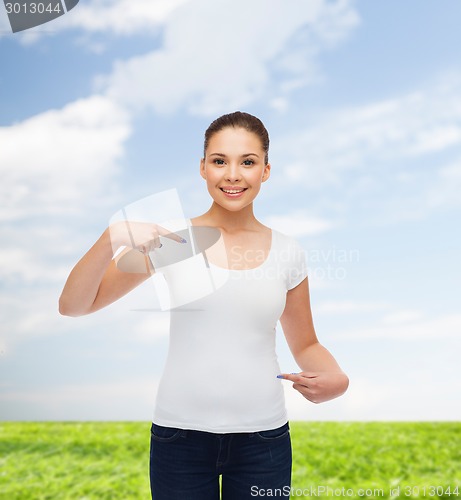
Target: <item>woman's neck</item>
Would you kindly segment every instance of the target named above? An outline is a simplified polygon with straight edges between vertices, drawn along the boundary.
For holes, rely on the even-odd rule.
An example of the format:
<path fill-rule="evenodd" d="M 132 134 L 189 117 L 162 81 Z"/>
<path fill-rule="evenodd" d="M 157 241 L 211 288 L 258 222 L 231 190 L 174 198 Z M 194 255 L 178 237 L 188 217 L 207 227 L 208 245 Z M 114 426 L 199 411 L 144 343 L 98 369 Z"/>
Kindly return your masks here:
<path fill-rule="evenodd" d="M 235 230 L 248 229 L 253 229 L 261 225 L 254 216 L 253 209 L 253 203 L 252 203 L 238 211 L 230 211 L 224 208 L 215 202 L 213 202 L 209 210 L 199 218 L 211 225 L 217 227 L 221 227 L 231 232 Z"/>

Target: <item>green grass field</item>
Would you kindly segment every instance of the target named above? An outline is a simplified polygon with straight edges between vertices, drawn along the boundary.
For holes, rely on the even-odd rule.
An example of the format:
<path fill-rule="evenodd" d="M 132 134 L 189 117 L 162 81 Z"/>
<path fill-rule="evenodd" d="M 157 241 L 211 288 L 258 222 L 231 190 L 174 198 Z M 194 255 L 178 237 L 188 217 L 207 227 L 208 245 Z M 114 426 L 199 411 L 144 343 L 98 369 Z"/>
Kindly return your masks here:
<path fill-rule="evenodd" d="M 291 422 L 294 464 L 291 498 L 439 498 L 461 499 L 461 423 L 377 423 Z M 109 423 L 102 422 L 66 423 L 6 423 L 0 423 L 0 499 L 12 500 L 58 499 L 62 500 L 105 499 L 149 499 L 148 466 L 150 423 L 129 422 Z"/>

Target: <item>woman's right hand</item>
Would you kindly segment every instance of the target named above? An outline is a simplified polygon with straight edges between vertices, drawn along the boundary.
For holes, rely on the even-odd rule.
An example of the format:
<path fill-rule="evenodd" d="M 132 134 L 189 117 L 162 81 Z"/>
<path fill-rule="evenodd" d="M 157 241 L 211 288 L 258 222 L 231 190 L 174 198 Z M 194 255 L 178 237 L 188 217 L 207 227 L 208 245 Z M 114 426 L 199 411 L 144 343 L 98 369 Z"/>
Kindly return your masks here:
<path fill-rule="evenodd" d="M 179 243 L 186 243 L 186 239 L 157 224 L 132 221 L 119 221 L 109 226 L 111 242 L 114 252 L 121 247 L 128 247 L 139 251 L 145 255 L 156 248 L 160 248 L 162 245 L 160 241 L 160 236 L 167 237 Z"/>

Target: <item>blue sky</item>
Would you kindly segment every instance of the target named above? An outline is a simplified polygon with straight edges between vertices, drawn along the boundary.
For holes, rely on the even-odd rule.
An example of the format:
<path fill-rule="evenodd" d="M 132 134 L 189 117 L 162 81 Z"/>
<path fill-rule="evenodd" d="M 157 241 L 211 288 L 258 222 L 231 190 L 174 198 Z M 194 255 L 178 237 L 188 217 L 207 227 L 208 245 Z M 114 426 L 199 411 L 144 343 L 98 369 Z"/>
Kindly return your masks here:
<path fill-rule="evenodd" d="M 211 201 L 198 171 L 205 128 L 216 116 L 241 108 L 262 118 L 270 133 L 272 174 L 256 201 L 255 214 L 263 223 L 298 238 L 308 257 L 313 315 L 318 336 L 350 376 L 351 386 L 344 398 L 312 406 L 287 384 L 286 395 L 290 419 L 316 420 L 457 420 L 461 419 L 459 363 L 461 320 L 459 304 L 460 255 L 461 121 L 460 3 L 453 0 L 439 4 L 419 1 L 233 0 L 140 0 L 82 1 L 72 11 L 55 21 L 22 33 L 10 34 L 5 10 L 0 6 L 0 198 L 1 248 L 0 418 L 4 420 L 149 420 L 167 348 L 168 313 L 136 310 L 159 307 L 152 283 L 147 283 L 107 309 L 83 318 L 62 318 L 57 311 L 57 300 L 70 269 L 103 231 L 112 215 L 129 203 L 167 189 L 176 188 L 186 215 L 191 218 L 207 210 Z M 278 349 L 281 371 L 297 371 L 279 330 Z"/>

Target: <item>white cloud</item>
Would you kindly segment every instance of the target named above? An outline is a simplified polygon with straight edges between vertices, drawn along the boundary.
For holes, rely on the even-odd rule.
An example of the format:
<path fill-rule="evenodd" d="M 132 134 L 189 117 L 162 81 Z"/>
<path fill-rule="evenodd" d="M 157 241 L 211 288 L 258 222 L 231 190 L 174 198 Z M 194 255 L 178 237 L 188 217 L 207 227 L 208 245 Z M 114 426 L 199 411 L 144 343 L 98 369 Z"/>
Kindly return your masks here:
<path fill-rule="evenodd" d="M 21 282 L 19 277 L 17 286 L 9 286 L 11 277 L 7 275 L 6 279 L 2 276 L 2 280 L 6 287 L 0 294 L 0 301 L 1 305 L 0 316 L 2 327 L 0 331 L 0 344 L 3 348 L 3 356 L 7 357 L 16 356 L 21 344 L 26 340 L 36 337 L 44 338 L 66 332 L 58 313 L 58 299 L 61 287 L 51 286 L 48 282 L 40 283 L 39 287 L 30 285 L 29 281 Z M 47 269 L 51 268 L 52 264 L 48 264 Z M 23 263 L 23 268 L 28 266 Z"/>
<path fill-rule="evenodd" d="M 27 279 L 30 275 L 28 272 L 28 268 L 36 269 L 34 261 L 30 258 L 34 256 L 34 252 L 20 247 L 17 244 L 15 249 L 14 247 L 0 249 L 0 275 L 5 280 L 9 280 L 15 277 L 19 277 L 22 279 Z M 27 262 L 27 267 L 23 264 Z"/>
<path fill-rule="evenodd" d="M 0 334 L 0 347 L 6 355 L 12 355 L 31 339 L 39 337 L 52 344 L 54 338 L 76 333 L 111 331 L 110 335 L 114 342 L 121 339 L 129 338 L 130 346 L 134 349 L 147 343 L 157 343 L 168 338 L 169 328 L 169 314 L 161 312 L 153 285 L 147 281 L 112 305 L 96 313 L 77 318 L 62 317 L 58 311 L 58 301 L 67 276 L 72 266 L 82 255 L 78 255 L 60 269 L 60 278 L 53 274 L 53 259 L 43 259 L 43 265 L 39 277 L 7 274 L 2 279 L 3 284 L 9 287 L 0 293 L 0 320 L 2 327 Z"/>
<path fill-rule="evenodd" d="M 461 388 L 459 382 L 455 382 L 449 387 L 443 387 L 443 379 L 447 372 L 436 376 L 430 372 L 433 368 L 429 367 L 418 374 L 418 380 L 413 380 L 398 370 L 397 376 L 391 374 L 379 382 L 361 377 L 353 378 L 347 392 L 343 397 L 342 405 L 339 414 L 343 420 L 412 421 L 459 420 L 460 416 L 459 405 L 451 392 Z M 326 408 L 319 408 L 319 417 L 324 416 Z"/>
<path fill-rule="evenodd" d="M 265 223 L 269 226 L 285 234 L 297 237 L 301 237 L 307 235 L 312 235 L 325 232 L 329 230 L 333 227 L 333 223 L 323 218 L 308 215 L 301 211 L 297 211 L 292 213 L 278 216 L 275 215 L 265 218 Z"/>
<path fill-rule="evenodd" d="M 158 380 L 154 376 L 142 378 L 135 378 L 121 382 L 99 382 L 88 384 L 59 384 L 31 389 L 19 390 L 12 388 L 4 387 L 0 396 L 4 412 L 4 418 L 11 420 L 74 420 L 150 420 L 152 416 L 152 407 L 157 390 Z"/>
<path fill-rule="evenodd" d="M 28 45 L 38 42 L 44 35 L 49 36 L 67 30 L 78 30 L 81 42 L 90 48 L 99 47 L 104 50 L 106 42 L 95 42 L 91 37 L 96 34 L 111 34 L 117 36 L 125 36 L 142 35 L 147 36 L 156 35 L 169 17 L 177 8 L 192 0 L 89 0 L 79 2 L 77 6 L 66 14 L 48 23 L 20 32 L 11 35 L 21 43 Z M 11 29 L 5 9 L 0 9 L 0 32 L 11 33 Z"/>
<path fill-rule="evenodd" d="M 461 207 L 461 198 L 459 194 L 461 191 L 461 157 L 450 164 L 441 167 L 437 172 L 433 181 L 427 190 L 424 197 L 426 205 L 432 209 L 442 207 L 453 208 L 457 208 Z"/>
<path fill-rule="evenodd" d="M 46 214 L 61 214 L 75 212 L 79 204 L 86 200 L 94 200 L 104 194 L 110 194 L 114 175 L 118 172 L 118 161 L 123 157 L 123 145 L 130 134 L 131 129 L 128 117 L 121 109 L 106 97 L 96 95 L 73 102 L 58 110 L 50 110 L 7 127 L 0 128 L 0 174 L 2 178 L 0 189 L 0 220 L 14 220 Z"/>
<path fill-rule="evenodd" d="M 399 160 L 410 159 L 433 152 L 440 152 L 461 144 L 461 75 L 449 75 L 423 90 L 377 103 L 331 111 L 323 118 L 319 118 L 314 127 L 310 127 L 275 141 L 274 148 L 278 151 L 285 151 L 285 156 L 292 155 L 292 160 L 286 164 L 284 174 L 290 179 L 304 184 L 306 188 L 341 182 L 343 173 L 368 171 L 387 165 L 387 170 L 391 171 L 402 166 Z"/>
<path fill-rule="evenodd" d="M 61 109 L 47 111 L 7 127 L 0 128 L 0 173 L 2 180 L 0 187 L 0 217 L 2 232 L 2 243 L 0 249 L 0 274 L 4 289 L 0 294 L 2 306 L 2 343 L 8 353 L 25 339 L 38 335 L 51 335 L 63 330 L 63 325 L 58 313 L 58 298 L 71 266 L 91 245 L 98 235 L 90 229 L 92 221 L 85 218 L 85 231 L 79 231 L 80 220 L 69 225 L 69 215 L 86 214 L 113 202 L 118 193 L 114 183 L 119 170 L 119 163 L 123 156 L 124 144 L 131 132 L 131 124 L 126 113 L 105 97 L 96 95 L 70 103 Z"/>
<path fill-rule="evenodd" d="M 456 381 L 449 385 L 444 385 L 443 381 L 444 377 L 453 375 L 442 371 L 435 377 L 431 366 L 409 376 L 404 374 L 395 366 L 396 376 L 391 373 L 383 380 L 369 379 L 360 374 L 350 376 L 350 386 L 345 394 L 336 399 L 316 405 L 305 399 L 299 392 L 292 388 L 291 382 L 284 382 L 285 397 L 289 420 L 330 421 L 414 421 L 457 420 L 461 417 L 459 404 L 457 399 L 453 397 L 453 393 L 458 393 L 461 388 L 461 384 Z"/>
<path fill-rule="evenodd" d="M 81 2 L 67 15 L 62 18 L 60 29 L 77 28 L 89 32 L 95 32 L 112 33 L 118 35 L 149 34 L 165 22 L 174 10 L 191 0 L 94 0 L 87 2 Z"/>
<path fill-rule="evenodd" d="M 423 315 L 421 311 L 417 310 L 407 309 L 409 310 L 403 310 L 394 312 L 387 315 L 382 318 L 383 323 L 390 324 L 390 325 L 395 324 L 399 325 L 400 324 L 410 323 L 416 321 L 423 319 Z"/>
<path fill-rule="evenodd" d="M 67 224 L 65 219 L 59 221 L 49 218 L 42 218 L 36 219 L 32 208 L 30 214 L 30 220 L 25 220 L 20 223 L 5 223 L 1 224 L 3 241 L 0 250 L 0 275 L 4 285 L 20 284 L 30 286 L 40 284 L 63 284 L 69 271 L 68 267 L 69 261 L 76 259 L 78 253 L 88 249 L 91 243 L 90 237 L 94 235 L 89 230 L 85 233 L 75 230 L 78 228 Z"/>
<path fill-rule="evenodd" d="M 207 0 L 198 0 L 183 5 L 166 21 L 163 48 L 116 64 L 112 75 L 98 78 L 98 87 L 116 100 L 139 109 L 150 106 L 158 113 L 174 112 L 181 107 L 186 107 L 190 113 L 200 115 L 213 115 L 224 110 L 242 107 L 263 99 L 270 99 L 278 108 L 286 106 L 282 89 L 306 84 L 317 77 L 314 61 L 317 52 L 336 43 L 349 33 L 358 23 L 358 17 L 348 0 L 341 0 L 335 3 L 319 0 L 306 3 L 300 0 L 293 0 L 289 6 L 282 0 L 263 1 L 225 0 L 218 2 Z M 272 88 L 272 71 L 285 75 L 278 89 Z"/>
<path fill-rule="evenodd" d="M 329 315 L 334 314 L 341 314 L 360 313 L 381 310 L 387 308 L 389 304 L 382 302 L 369 302 L 347 301 L 326 301 L 317 303 L 315 309 L 316 314 L 325 314 Z"/>
<path fill-rule="evenodd" d="M 432 318 L 427 318 L 413 310 L 410 316 L 407 311 L 402 311 L 391 315 L 387 315 L 379 321 L 374 324 L 367 327 L 362 327 L 356 328 L 352 331 L 342 330 L 340 333 L 332 334 L 332 338 L 355 340 L 394 339 L 403 340 L 432 339 L 459 339 L 461 331 L 461 314 L 455 313 Z"/>
<path fill-rule="evenodd" d="M 371 218 L 374 223 L 378 221 L 388 222 L 417 219 L 436 209 L 459 207 L 461 183 L 460 166 L 461 132 L 461 73 L 444 74 L 431 83 L 421 86 L 420 90 L 378 102 L 326 112 L 314 120 L 316 125 L 289 131 L 285 137 L 279 137 L 272 141 L 272 161 L 283 166 L 273 171 L 274 181 L 279 192 L 289 192 L 294 185 L 307 191 L 311 199 L 311 207 L 319 213 L 328 213 L 330 218 L 345 221 L 349 211 L 360 212 L 362 219 Z M 328 187 L 328 199 L 323 195 Z"/>

